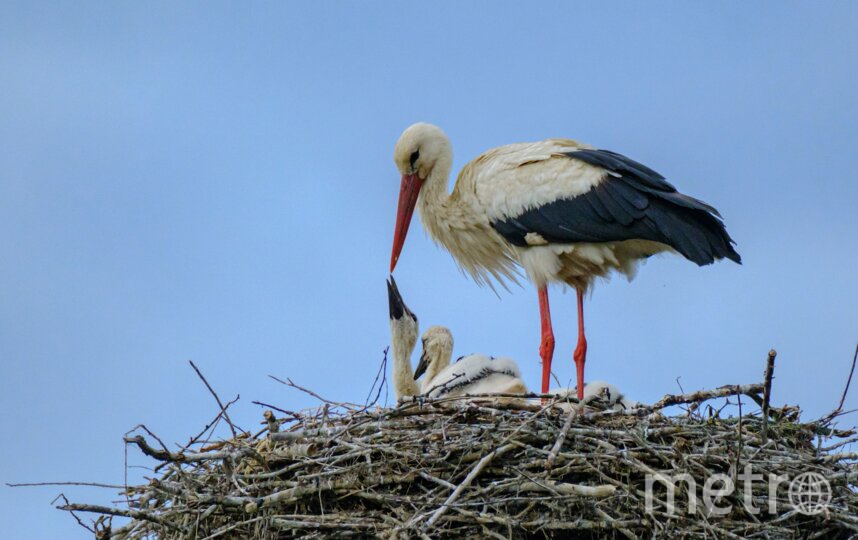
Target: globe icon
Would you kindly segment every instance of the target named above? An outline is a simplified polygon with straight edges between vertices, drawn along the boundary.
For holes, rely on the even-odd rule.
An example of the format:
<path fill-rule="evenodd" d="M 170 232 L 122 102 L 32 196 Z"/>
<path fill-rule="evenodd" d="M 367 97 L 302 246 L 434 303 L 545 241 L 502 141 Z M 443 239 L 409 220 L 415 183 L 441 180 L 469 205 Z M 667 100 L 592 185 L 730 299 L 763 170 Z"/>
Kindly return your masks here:
<path fill-rule="evenodd" d="M 790 482 L 788 493 L 789 500 L 794 509 L 799 512 L 806 515 L 815 515 L 823 512 L 830 502 L 832 497 L 831 488 L 827 480 L 820 474 L 813 472 L 807 472 L 798 475 Z"/>

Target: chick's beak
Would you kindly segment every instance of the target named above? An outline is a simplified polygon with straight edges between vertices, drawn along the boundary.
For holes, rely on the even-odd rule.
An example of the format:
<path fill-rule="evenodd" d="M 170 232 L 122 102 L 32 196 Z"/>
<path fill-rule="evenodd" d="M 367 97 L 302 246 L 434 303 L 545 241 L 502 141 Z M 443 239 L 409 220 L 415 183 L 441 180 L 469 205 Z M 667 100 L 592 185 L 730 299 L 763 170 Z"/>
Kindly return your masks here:
<path fill-rule="evenodd" d="M 411 312 L 405 303 L 399 291 L 396 283 L 392 275 L 391 275 L 387 281 L 388 296 L 389 302 L 389 315 L 391 320 L 398 320 L 406 316 L 412 316 Z"/>
<path fill-rule="evenodd" d="M 425 373 L 428 367 L 429 361 L 425 349 L 424 349 L 414 373 L 414 380 L 416 380 Z"/>

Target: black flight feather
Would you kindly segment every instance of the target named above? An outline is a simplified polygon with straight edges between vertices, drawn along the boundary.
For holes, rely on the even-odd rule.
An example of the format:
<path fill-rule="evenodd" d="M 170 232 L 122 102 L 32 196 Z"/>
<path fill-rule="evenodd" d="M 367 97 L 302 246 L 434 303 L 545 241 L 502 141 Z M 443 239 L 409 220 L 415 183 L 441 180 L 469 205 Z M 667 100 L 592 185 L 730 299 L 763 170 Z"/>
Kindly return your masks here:
<path fill-rule="evenodd" d="M 577 150 L 563 155 L 606 169 L 613 174 L 607 176 L 597 185 L 585 193 L 571 198 L 554 201 L 525 211 L 521 214 L 493 222 L 492 226 L 509 242 L 518 246 L 528 246 L 525 238 L 528 233 L 536 233 L 550 243 L 609 242 L 637 239 L 659 242 L 670 246 L 690 260 L 701 266 L 712 263 L 716 259 L 727 258 L 741 264 L 741 259 L 715 208 L 702 201 L 680 193 L 657 172 L 620 154 L 605 150 Z"/>

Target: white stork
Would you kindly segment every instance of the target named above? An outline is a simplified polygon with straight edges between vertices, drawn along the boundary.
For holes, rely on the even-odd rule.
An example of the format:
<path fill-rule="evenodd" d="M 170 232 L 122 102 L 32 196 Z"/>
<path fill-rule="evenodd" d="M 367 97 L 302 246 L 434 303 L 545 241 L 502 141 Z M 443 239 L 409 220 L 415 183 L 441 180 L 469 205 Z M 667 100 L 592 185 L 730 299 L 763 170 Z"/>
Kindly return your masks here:
<path fill-rule="evenodd" d="M 457 396 L 488 393 L 508 393 L 523 394 L 527 393 L 527 387 L 521 378 L 521 374 L 516 362 L 508 358 L 495 358 L 480 354 L 473 354 L 460 357 L 455 363 L 451 364 L 453 341 L 452 333 L 447 328 L 440 326 L 432 326 L 422 335 L 423 353 L 414 374 L 415 380 L 425 373 L 420 392 L 430 397 Z"/>
<path fill-rule="evenodd" d="M 397 398 L 424 394 L 434 397 L 489 393 L 527 393 L 527 387 L 521 379 L 520 372 L 515 362 L 509 359 L 493 359 L 483 355 L 470 355 L 461 358 L 451 366 L 453 339 L 451 332 L 445 327 L 433 326 L 422 335 L 423 351 L 416 371 L 412 373 L 410 357 L 415 345 L 419 329 L 418 319 L 404 302 L 392 275 L 387 283 L 388 291 L 391 335 L 394 355 L 393 376 L 394 387 Z M 415 380 L 425 374 L 420 391 Z"/>
<path fill-rule="evenodd" d="M 574 353 L 579 399 L 583 398 L 584 372 L 587 344 L 584 332 L 583 296 L 595 279 L 618 271 L 631 279 L 640 260 L 663 251 L 677 252 L 701 267 L 722 258 L 741 261 L 715 207 L 680 193 L 658 173 L 624 156 L 567 139 L 550 139 L 538 142 L 513 144 L 491 149 L 467 164 L 460 173 L 451 195 L 446 190 L 452 165 L 452 147 L 446 135 L 435 125 L 418 122 L 404 131 L 396 144 L 393 158 L 402 177 L 391 258 L 391 274 L 398 262 L 415 206 L 419 206 L 422 222 L 431 237 L 446 248 L 465 272 L 469 273 L 478 284 L 491 284 L 492 277 L 501 283 L 505 277 L 514 280 L 518 262 L 538 289 L 541 324 L 542 391 L 547 392 L 555 340 L 550 319 L 547 285 L 553 281 L 576 288 L 578 307 L 578 343 Z"/>

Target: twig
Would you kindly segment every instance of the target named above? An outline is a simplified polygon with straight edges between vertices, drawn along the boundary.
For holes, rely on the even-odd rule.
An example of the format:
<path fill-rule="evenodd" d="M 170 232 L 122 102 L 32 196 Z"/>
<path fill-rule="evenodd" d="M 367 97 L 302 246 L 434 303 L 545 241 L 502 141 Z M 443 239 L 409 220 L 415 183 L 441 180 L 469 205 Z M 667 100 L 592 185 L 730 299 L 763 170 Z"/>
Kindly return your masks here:
<path fill-rule="evenodd" d="M 87 525 L 77 516 L 73 510 L 68 510 L 72 516 L 77 522 L 78 524 L 92 533 L 96 535 L 96 530 Z M 64 494 L 61 493 L 50 502 L 53 504 L 60 498 L 64 501 L 65 505 L 71 504 Z"/>
<path fill-rule="evenodd" d="M 130 506 L 131 500 L 129 493 L 128 480 L 128 471 L 129 467 L 128 462 L 128 445 L 124 443 L 123 448 L 123 484 L 124 482 L 123 492 L 125 496 L 125 504 Z M 128 432 L 124 435 L 128 436 Z"/>
<path fill-rule="evenodd" d="M 679 395 L 667 395 L 650 407 L 640 407 L 655 411 L 673 405 L 698 402 L 723 397 L 741 394 L 752 395 L 761 393 L 764 389 L 763 383 L 757 383 L 753 384 L 724 386 L 713 390 L 703 390 L 687 394 Z"/>
<path fill-rule="evenodd" d="M 856 368 L 856 362 L 858 362 L 858 345 L 856 345 L 856 349 L 851 366 L 848 378 L 839 402 L 837 408 L 830 413 L 824 418 L 819 421 L 820 426 L 830 424 L 834 419 L 843 414 L 843 406 L 845 402 L 853 375 Z"/>
<path fill-rule="evenodd" d="M 252 519 L 243 521 L 239 521 L 232 524 L 224 527 L 216 531 L 212 534 L 202 539 L 203 540 L 211 540 L 215 538 L 219 537 L 241 526 L 246 526 L 260 521 L 269 519 L 269 516 L 262 516 Z"/>
<path fill-rule="evenodd" d="M 228 451 L 208 452 L 181 452 L 175 453 L 164 450 L 158 450 L 149 445 L 143 437 L 138 435 L 134 437 L 125 437 L 124 442 L 129 443 L 136 444 L 141 451 L 146 455 L 160 461 L 178 463 L 186 463 L 200 461 L 217 460 L 232 456 L 236 453 Z M 239 454 L 253 452 L 248 448 L 237 450 Z"/>
<path fill-rule="evenodd" d="M 160 525 L 166 528 L 185 532 L 185 528 L 145 511 L 129 509 L 128 510 L 98 505 L 71 503 L 56 507 L 61 510 L 72 512 L 76 511 L 97 513 L 105 515 L 113 515 L 120 516 L 147 521 Z"/>
<path fill-rule="evenodd" d="M 386 370 L 388 359 L 388 355 L 389 347 L 386 347 L 383 352 L 383 358 L 378 371 L 365 401 L 364 410 L 366 410 L 375 405 L 378 401 L 382 388 L 386 386 Z M 376 388 L 376 384 L 379 384 L 375 398 L 370 403 L 370 398 L 374 389 Z M 381 384 L 377 383 L 381 377 Z"/>
<path fill-rule="evenodd" d="M 736 480 L 735 476 L 739 474 L 741 463 L 741 456 L 744 446 L 742 429 L 743 431 L 743 412 L 742 407 L 741 394 L 738 394 L 737 397 L 739 414 L 737 435 L 736 456 L 734 475 L 734 483 Z"/>
<path fill-rule="evenodd" d="M 612 485 L 607 485 L 591 486 L 546 480 L 541 482 L 524 482 L 520 485 L 519 489 L 524 492 L 531 491 L 543 491 L 554 492 L 563 495 L 569 495 L 582 496 L 596 498 L 604 498 L 614 495 L 617 490 L 616 486 Z"/>
<path fill-rule="evenodd" d="M 19 487 L 50 486 L 81 486 L 115 489 L 125 489 L 125 486 L 121 485 L 97 483 L 91 482 L 82 482 L 64 481 L 62 482 L 48 482 L 26 483 L 6 483 L 7 486 L 12 488 Z"/>
<path fill-rule="evenodd" d="M 234 425 L 230 419 L 225 407 L 216 393 L 198 368 L 192 360 L 188 360 L 190 364 L 215 399 L 223 414 L 224 419 L 226 420 L 230 428 L 233 437 L 237 437 L 237 433 Z"/>
<path fill-rule="evenodd" d="M 132 433 L 138 429 L 142 429 L 153 438 L 157 440 L 164 452 L 169 453 L 169 450 L 164 442 L 153 432 L 149 428 L 143 424 L 139 424 L 124 434 L 125 438 L 131 433 Z"/>
<path fill-rule="evenodd" d="M 762 408 L 763 424 L 761 436 L 764 443 L 768 441 L 768 428 L 769 412 L 773 374 L 777 352 L 775 349 L 771 349 L 768 354 L 766 368 L 764 375 L 764 392 Z"/>
<path fill-rule="evenodd" d="M 548 404 L 520 425 L 501 441 L 502 446 L 496 448 L 491 452 L 482 458 L 461 483 L 441 506 L 432 515 L 423 528 L 424 533 L 444 514 L 449 507 L 459 496 L 464 489 L 477 477 L 484 467 L 488 465 L 494 458 L 505 453 L 511 449 L 517 447 L 517 445 L 509 442 L 519 432 L 552 406 Z"/>
<path fill-rule="evenodd" d="M 840 416 L 843 416 L 857 412 L 858 412 L 858 408 L 855 409 L 851 409 L 843 411 L 835 411 L 829 415 L 829 416 L 825 419 L 830 421 L 830 420 Z"/>
<path fill-rule="evenodd" d="M 182 449 L 187 449 L 198 441 L 211 428 L 216 425 L 220 418 L 224 415 L 226 410 L 232 405 L 238 401 L 240 397 L 237 395 L 234 399 L 227 403 L 225 407 L 219 412 L 211 422 L 207 423 L 205 427 L 196 435 L 192 437 L 189 441 Z"/>
<path fill-rule="evenodd" d="M 250 403 L 275 410 L 284 414 L 291 416 L 296 419 L 300 418 L 299 414 L 292 411 L 286 410 L 264 402 L 257 401 L 253 401 Z"/>
<path fill-rule="evenodd" d="M 418 404 L 422 405 L 427 403 L 438 404 L 450 402 L 471 402 L 478 398 L 504 398 L 502 397 L 517 398 L 523 400 L 549 399 L 553 398 L 558 400 L 557 403 L 578 403 L 577 398 L 573 395 L 565 396 L 567 395 L 560 396 L 548 393 L 544 394 L 531 392 L 526 394 L 516 393 L 476 393 L 464 395 L 435 397 L 430 397 L 425 394 L 417 396 L 404 396 L 398 399 L 398 404 Z M 428 390 L 430 392 L 435 389 L 443 387 L 446 383 L 442 383 Z M 462 374 L 458 374 L 454 377 L 460 377 Z"/>
<path fill-rule="evenodd" d="M 441 516 L 446 512 L 449 507 L 473 481 L 480 473 L 495 457 L 499 456 L 516 447 L 514 444 L 507 444 L 492 451 L 483 457 L 472 469 L 462 482 L 456 488 L 447 499 L 432 515 L 423 527 L 424 532 L 428 531 Z"/>
<path fill-rule="evenodd" d="M 551 450 L 550 451 L 545 463 L 545 468 L 550 471 L 552 469 L 557 456 L 565 440 L 574 418 L 577 414 L 577 410 L 573 409 L 568 414 L 565 422 Z"/>
<path fill-rule="evenodd" d="M 456 486 L 453 484 L 444 480 L 435 477 L 430 475 L 424 471 L 420 471 L 418 474 L 423 478 L 430 481 L 449 489 L 455 490 Z"/>
<path fill-rule="evenodd" d="M 360 408 L 360 405 L 346 402 L 342 403 L 329 400 L 310 390 L 294 383 L 289 377 L 284 381 L 276 376 L 268 375 L 269 377 L 278 382 L 287 386 L 291 387 L 308 394 L 320 401 L 331 405 L 340 406 L 347 408 Z"/>
<path fill-rule="evenodd" d="M 421 393 L 421 397 L 434 397 L 433 394 L 436 390 L 441 389 L 446 389 L 458 380 L 462 378 L 466 375 L 465 372 L 456 374 L 448 380 L 438 384 L 432 387 L 422 394 Z"/>
<path fill-rule="evenodd" d="M 853 357 L 853 359 L 848 378 L 839 403 L 836 412 L 841 412 L 845 401 L 856 366 L 856 361 L 858 361 L 858 344 L 856 344 L 856 348 Z"/>

